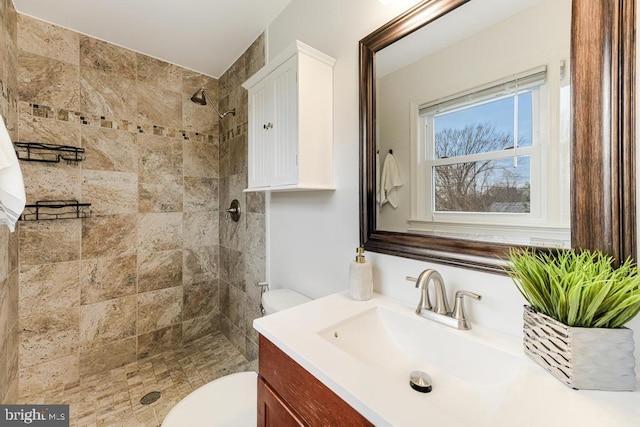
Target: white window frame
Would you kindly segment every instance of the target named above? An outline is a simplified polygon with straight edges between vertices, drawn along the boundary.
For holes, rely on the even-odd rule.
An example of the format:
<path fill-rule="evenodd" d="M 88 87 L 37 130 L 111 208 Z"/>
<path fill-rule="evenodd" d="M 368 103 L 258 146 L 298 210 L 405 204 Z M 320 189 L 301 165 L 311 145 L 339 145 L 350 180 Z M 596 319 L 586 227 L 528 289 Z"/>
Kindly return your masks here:
<path fill-rule="evenodd" d="M 562 153 L 563 148 L 559 142 L 559 123 L 550 117 L 558 117 L 560 98 L 549 94 L 560 91 L 560 75 L 550 77 L 546 66 L 497 81 L 447 98 L 420 104 L 412 104 L 412 120 L 414 124 L 412 158 L 412 174 L 417 185 L 412 190 L 412 200 L 411 217 L 408 221 L 408 231 L 476 240 L 504 242 L 518 244 L 563 247 L 570 246 L 569 219 L 562 206 L 562 189 L 556 188 L 563 178 L 560 168 L 553 166 Z M 530 180 L 531 190 L 530 213 L 514 213 L 436 212 L 434 208 L 433 187 L 433 166 L 492 159 L 511 158 L 515 155 L 529 155 L 531 171 Z M 434 118 L 438 113 L 449 112 L 511 96 L 528 90 L 532 90 L 532 142 L 530 147 L 516 147 L 507 150 L 441 159 L 435 159 L 434 130 Z M 518 86 L 518 80 L 525 82 L 522 86 Z M 545 169 L 542 165 L 551 165 Z"/>

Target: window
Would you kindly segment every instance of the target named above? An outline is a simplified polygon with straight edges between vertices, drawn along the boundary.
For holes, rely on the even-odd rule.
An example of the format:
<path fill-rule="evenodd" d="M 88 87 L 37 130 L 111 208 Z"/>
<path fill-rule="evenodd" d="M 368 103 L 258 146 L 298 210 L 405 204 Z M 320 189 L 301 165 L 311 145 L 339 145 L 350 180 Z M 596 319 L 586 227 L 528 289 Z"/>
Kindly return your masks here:
<path fill-rule="evenodd" d="M 414 196 L 413 218 L 409 222 L 411 231 L 456 235 L 485 240 L 491 236 L 500 235 L 516 243 L 541 244 L 564 246 L 568 241 L 568 226 L 562 227 L 561 199 L 547 201 L 551 185 L 558 185 L 562 177 L 549 171 L 548 160 L 559 156 L 560 143 L 550 144 L 549 98 L 546 66 L 481 87 L 464 93 L 421 105 L 419 109 L 419 131 L 416 163 L 419 186 Z"/>

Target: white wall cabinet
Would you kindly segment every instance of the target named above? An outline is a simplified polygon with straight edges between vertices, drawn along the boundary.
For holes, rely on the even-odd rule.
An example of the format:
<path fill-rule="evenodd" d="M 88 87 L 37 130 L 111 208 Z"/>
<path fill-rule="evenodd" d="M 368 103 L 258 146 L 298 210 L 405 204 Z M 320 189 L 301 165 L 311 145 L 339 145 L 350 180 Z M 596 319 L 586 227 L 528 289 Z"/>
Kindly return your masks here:
<path fill-rule="evenodd" d="M 249 114 L 248 151 L 248 186 L 247 191 L 333 190 L 333 69 L 334 59 L 300 42 L 296 41 L 243 84 L 248 91 Z"/>

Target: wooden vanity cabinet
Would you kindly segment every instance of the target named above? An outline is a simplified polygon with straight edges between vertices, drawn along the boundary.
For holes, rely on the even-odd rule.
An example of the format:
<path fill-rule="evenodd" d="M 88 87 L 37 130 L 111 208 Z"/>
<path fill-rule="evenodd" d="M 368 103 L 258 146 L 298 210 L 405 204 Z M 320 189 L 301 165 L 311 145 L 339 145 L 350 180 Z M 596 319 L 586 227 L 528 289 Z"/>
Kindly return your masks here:
<path fill-rule="evenodd" d="M 298 426 L 374 426 L 332 391 L 267 339 L 260 334 L 259 343 L 258 411 L 258 426 L 275 426 L 279 427 Z"/>

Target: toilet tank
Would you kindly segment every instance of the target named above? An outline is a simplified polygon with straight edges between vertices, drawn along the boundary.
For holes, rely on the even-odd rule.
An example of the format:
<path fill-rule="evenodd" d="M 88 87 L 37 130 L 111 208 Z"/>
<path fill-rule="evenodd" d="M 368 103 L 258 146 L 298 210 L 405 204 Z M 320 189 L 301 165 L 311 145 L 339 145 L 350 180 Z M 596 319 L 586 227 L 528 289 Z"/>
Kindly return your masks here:
<path fill-rule="evenodd" d="M 262 304 L 267 315 L 293 307 L 311 300 L 311 299 L 292 290 L 288 289 L 275 289 L 264 293 L 262 297 Z"/>

